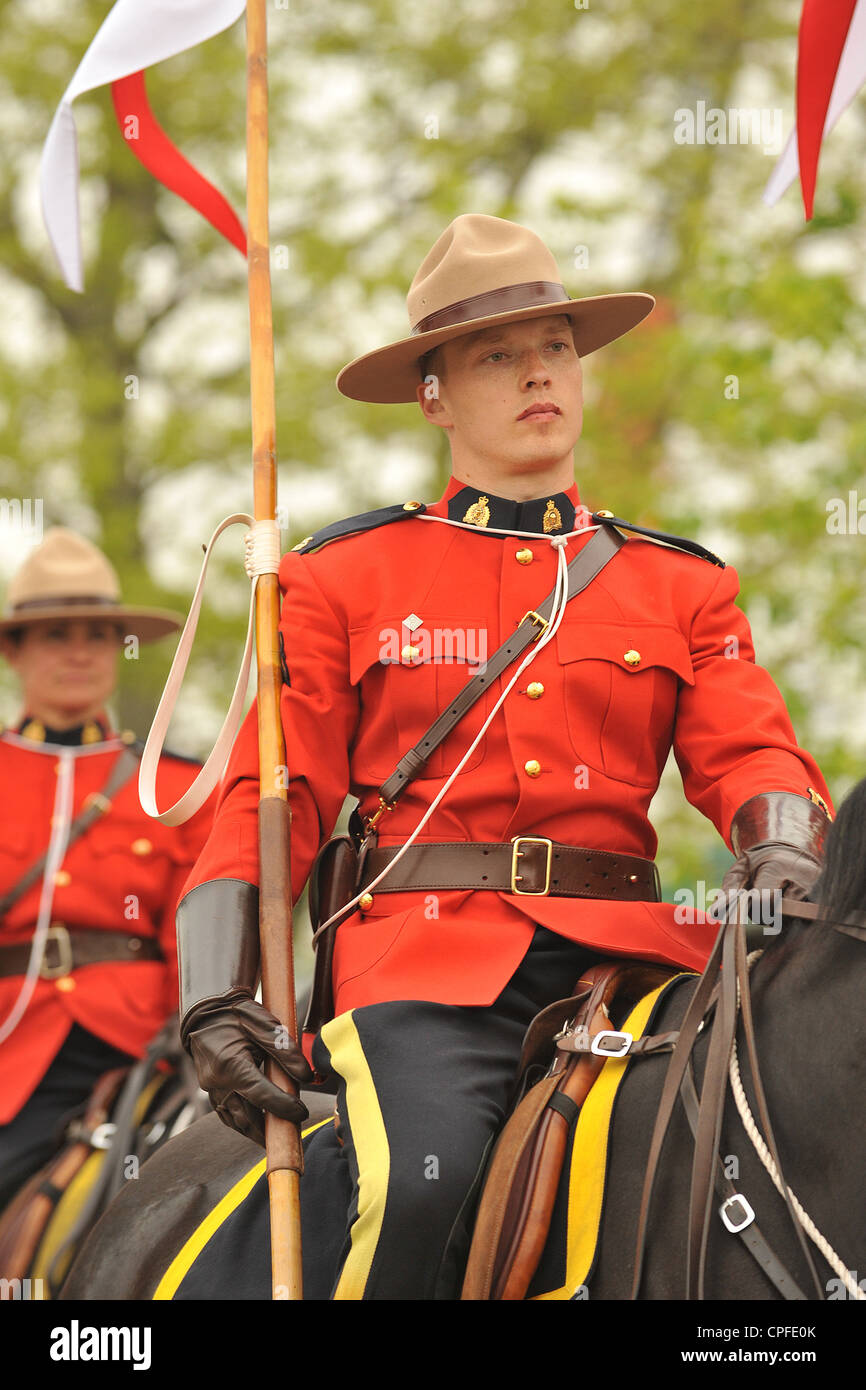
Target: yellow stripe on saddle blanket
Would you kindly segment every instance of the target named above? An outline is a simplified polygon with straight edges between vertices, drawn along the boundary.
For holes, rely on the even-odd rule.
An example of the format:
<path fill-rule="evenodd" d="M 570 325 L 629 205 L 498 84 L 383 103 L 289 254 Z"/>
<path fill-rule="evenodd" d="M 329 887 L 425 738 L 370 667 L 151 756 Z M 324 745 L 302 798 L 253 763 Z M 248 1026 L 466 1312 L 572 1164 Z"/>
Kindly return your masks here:
<path fill-rule="evenodd" d="M 257 1183 L 265 1177 L 267 1162 L 266 1158 L 262 1158 L 243 1175 L 217 1203 L 186 1240 L 163 1274 L 152 1296 L 152 1301 L 168 1301 L 172 1300 L 201 1253 L 227 1220 L 241 1205 L 250 1194 Z M 306 1138 L 325 1125 L 334 1123 L 331 1117 L 303 1129 L 302 1136 Z"/>
<path fill-rule="evenodd" d="M 530 1296 L 530 1301 L 566 1301 L 586 1295 L 587 1280 L 593 1267 L 602 1214 L 611 1121 L 615 1101 L 631 1058 L 608 1057 L 581 1108 L 574 1131 L 562 1179 L 568 1183 L 565 1265 L 565 1276 L 561 1286 Z M 664 996 L 691 972 L 674 976 L 640 1000 L 621 1027 L 635 1038 L 643 1035 Z M 537 1288 L 539 1275 L 534 1281 Z"/>

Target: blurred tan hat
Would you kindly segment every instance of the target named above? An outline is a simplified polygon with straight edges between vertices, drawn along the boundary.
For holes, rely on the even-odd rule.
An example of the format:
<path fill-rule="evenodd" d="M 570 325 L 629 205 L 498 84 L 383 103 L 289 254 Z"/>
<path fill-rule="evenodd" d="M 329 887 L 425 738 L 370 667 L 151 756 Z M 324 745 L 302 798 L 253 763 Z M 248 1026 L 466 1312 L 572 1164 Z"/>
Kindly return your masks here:
<path fill-rule="evenodd" d="M 572 300 L 564 289 L 554 257 L 535 232 L 506 220 L 482 214 L 465 214 L 455 219 L 436 241 L 414 277 L 407 298 L 411 337 L 356 358 L 337 377 L 337 388 L 348 397 L 368 402 L 397 403 L 414 401 L 420 380 L 419 359 L 441 343 L 495 324 L 565 313 L 572 322 L 576 350 L 581 358 L 630 331 L 650 313 L 656 300 L 645 292 L 618 293 Z"/>
<path fill-rule="evenodd" d="M 62 526 L 47 530 L 42 542 L 30 555 L 8 584 L 6 608 L 0 626 L 2 632 L 47 619 L 98 618 L 115 619 L 122 623 L 125 634 L 136 635 L 142 642 L 150 642 L 179 629 L 183 623 L 182 617 L 170 611 L 126 606 L 122 603 L 117 573 L 103 553 L 88 540 Z"/>

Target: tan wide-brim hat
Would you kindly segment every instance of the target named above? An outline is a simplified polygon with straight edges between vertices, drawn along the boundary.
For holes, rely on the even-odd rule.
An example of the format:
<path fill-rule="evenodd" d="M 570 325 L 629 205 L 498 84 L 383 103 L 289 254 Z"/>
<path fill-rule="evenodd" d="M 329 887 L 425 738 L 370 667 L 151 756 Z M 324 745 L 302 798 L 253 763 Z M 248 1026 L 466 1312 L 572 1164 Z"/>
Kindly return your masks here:
<path fill-rule="evenodd" d="M 343 369 L 337 379 L 338 390 L 350 398 L 373 403 L 404 403 L 416 400 L 420 358 L 441 343 L 497 324 L 563 313 L 571 319 L 576 350 L 581 359 L 631 330 L 650 313 L 656 301 L 652 295 L 638 291 L 573 299 L 566 292 L 554 257 L 535 232 L 506 220 L 482 214 L 465 214 L 455 219 L 436 241 L 415 275 L 407 297 L 411 336 L 359 357 Z"/>
<path fill-rule="evenodd" d="M 99 618 L 122 623 L 124 635 L 133 635 L 143 642 L 150 642 L 177 630 L 184 624 L 181 615 L 166 610 L 132 607 L 122 603 L 118 578 L 115 570 L 103 553 L 88 540 L 63 527 L 54 527 L 47 531 L 42 542 L 29 556 L 9 584 L 5 611 L 0 622 L 0 633 L 48 619 Z"/>

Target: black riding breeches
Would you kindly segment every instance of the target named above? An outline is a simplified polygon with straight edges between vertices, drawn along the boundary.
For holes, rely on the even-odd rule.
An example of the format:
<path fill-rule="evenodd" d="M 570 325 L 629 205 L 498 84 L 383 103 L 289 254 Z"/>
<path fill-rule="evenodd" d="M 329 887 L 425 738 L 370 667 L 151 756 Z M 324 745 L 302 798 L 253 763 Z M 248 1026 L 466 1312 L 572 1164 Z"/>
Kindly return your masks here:
<path fill-rule="evenodd" d="M 582 970 L 598 957 L 540 927 L 519 969 L 491 1007 L 465 1007 L 404 1000 L 356 1008 L 324 1025 L 312 1053 L 318 1070 L 336 1077 L 338 1125 L 325 1125 L 310 1138 L 301 1190 L 305 1299 L 422 1299 L 457 1298 L 467 1255 L 471 1192 L 487 1150 L 506 1116 L 524 1034 L 534 1015 L 555 999 L 569 996 Z"/>

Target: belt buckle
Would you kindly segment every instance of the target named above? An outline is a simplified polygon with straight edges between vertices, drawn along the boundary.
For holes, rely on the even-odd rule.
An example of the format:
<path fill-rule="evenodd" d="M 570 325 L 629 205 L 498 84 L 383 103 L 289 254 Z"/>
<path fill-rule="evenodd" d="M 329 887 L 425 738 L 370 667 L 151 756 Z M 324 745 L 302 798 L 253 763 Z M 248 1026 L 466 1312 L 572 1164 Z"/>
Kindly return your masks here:
<path fill-rule="evenodd" d="M 71 973 L 73 966 L 73 962 L 71 942 L 68 930 L 63 924 L 53 924 L 48 929 L 39 971 L 40 977 L 47 980 L 57 979 Z M 59 961 L 54 965 L 49 965 L 46 958 L 49 942 L 53 940 L 57 943 Z"/>
<path fill-rule="evenodd" d="M 719 1214 L 728 1231 L 734 1234 L 741 1232 L 755 1220 L 755 1213 L 751 1205 L 743 1195 L 738 1193 L 733 1193 L 726 1200 L 719 1209 Z"/>
<path fill-rule="evenodd" d="M 544 837 L 512 836 L 511 885 L 510 890 L 513 894 L 525 896 L 544 896 L 548 894 L 550 883 L 553 843 L 550 839 Z M 547 846 L 547 852 L 544 887 L 539 890 L 522 890 L 516 885 L 522 876 L 517 873 L 517 860 L 525 853 L 518 848 L 522 844 L 538 844 Z"/>
<path fill-rule="evenodd" d="M 627 1055 L 633 1041 L 633 1034 L 620 1030 L 602 1030 L 593 1037 L 590 1050 L 593 1054 L 606 1057 L 619 1058 Z M 602 1040 L 610 1040 L 609 1044 Z"/>

